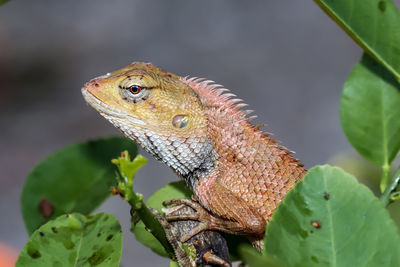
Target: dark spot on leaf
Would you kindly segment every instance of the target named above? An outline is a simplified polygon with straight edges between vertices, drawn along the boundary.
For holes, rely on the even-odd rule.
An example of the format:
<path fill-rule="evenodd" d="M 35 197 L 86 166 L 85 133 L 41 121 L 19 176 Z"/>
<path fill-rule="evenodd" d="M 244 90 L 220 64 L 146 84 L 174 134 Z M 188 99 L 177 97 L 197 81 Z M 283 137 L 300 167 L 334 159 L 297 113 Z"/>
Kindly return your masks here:
<path fill-rule="evenodd" d="M 39 232 L 39 235 L 42 237 L 44 237 L 45 234 L 43 232 Z"/>
<path fill-rule="evenodd" d="M 52 232 L 56 234 L 58 233 L 57 229 L 55 228 L 57 227 L 51 227 Z"/>
<path fill-rule="evenodd" d="M 107 235 L 106 241 L 110 241 L 113 237 L 113 236 L 111 233 L 108 237 Z"/>
<path fill-rule="evenodd" d="M 104 260 L 110 255 L 105 253 L 110 253 L 109 251 L 105 251 L 109 249 L 103 247 L 103 248 L 93 253 L 88 259 L 88 261 L 91 266 L 95 266 L 98 265 L 104 261 Z"/>
<path fill-rule="evenodd" d="M 319 261 L 317 257 L 315 256 L 311 256 L 311 260 L 316 263 L 319 263 Z"/>
<path fill-rule="evenodd" d="M 386 4 L 385 1 L 379 1 L 378 6 L 378 7 L 381 12 L 385 12 L 386 8 Z"/>
<path fill-rule="evenodd" d="M 32 258 L 34 259 L 38 259 L 37 258 L 41 257 L 41 255 L 39 251 L 37 249 L 30 246 L 29 246 L 27 250 L 28 255 Z"/>
<path fill-rule="evenodd" d="M 303 239 L 304 237 L 304 239 L 308 237 L 308 232 L 304 230 L 302 230 L 301 229 L 300 234 L 302 237 Z"/>
<path fill-rule="evenodd" d="M 324 198 L 325 200 L 329 200 L 330 198 L 330 194 L 327 192 L 324 193 Z"/>
<path fill-rule="evenodd" d="M 45 217 L 48 217 L 52 215 L 54 211 L 54 207 L 52 203 L 46 199 L 44 197 L 40 202 L 38 206 L 38 209 L 41 215 Z"/>
<path fill-rule="evenodd" d="M 98 234 L 97 232 L 97 237 L 100 237 L 101 236 L 101 232 L 99 232 Z"/>
<path fill-rule="evenodd" d="M 305 215 L 311 215 L 312 213 L 312 212 L 309 208 L 309 207 L 305 205 L 301 207 L 300 208 L 301 212 Z"/>
<path fill-rule="evenodd" d="M 105 216 L 103 220 L 103 222 L 106 222 L 108 220 L 108 216 Z"/>
<path fill-rule="evenodd" d="M 63 243 L 65 248 L 69 250 L 74 248 L 75 244 L 70 240 L 64 240 L 64 241 Z"/>
<path fill-rule="evenodd" d="M 321 228 L 322 224 L 320 221 L 311 221 L 311 224 L 314 228 L 319 229 Z"/>

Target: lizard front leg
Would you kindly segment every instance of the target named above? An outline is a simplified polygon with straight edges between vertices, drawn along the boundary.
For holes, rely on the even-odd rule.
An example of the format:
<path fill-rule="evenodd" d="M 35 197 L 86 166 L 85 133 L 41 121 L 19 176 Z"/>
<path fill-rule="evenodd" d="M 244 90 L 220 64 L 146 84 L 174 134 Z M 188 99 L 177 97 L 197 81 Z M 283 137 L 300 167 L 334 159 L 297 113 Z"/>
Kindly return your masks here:
<path fill-rule="evenodd" d="M 202 222 L 196 228 L 182 238 L 182 242 L 190 238 L 194 235 L 205 230 L 218 230 L 229 233 L 238 235 L 249 235 L 261 237 L 264 233 L 266 225 L 266 220 L 255 209 L 250 206 L 242 199 L 236 196 L 230 191 L 221 185 L 217 180 L 214 179 L 203 184 L 199 183 L 196 192 L 197 201 L 184 199 L 178 199 L 164 202 L 168 205 L 187 205 L 194 209 L 196 213 L 189 216 L 167 216 L 167 220 L 171 221 L 180 220 L 196 220 Z"/>

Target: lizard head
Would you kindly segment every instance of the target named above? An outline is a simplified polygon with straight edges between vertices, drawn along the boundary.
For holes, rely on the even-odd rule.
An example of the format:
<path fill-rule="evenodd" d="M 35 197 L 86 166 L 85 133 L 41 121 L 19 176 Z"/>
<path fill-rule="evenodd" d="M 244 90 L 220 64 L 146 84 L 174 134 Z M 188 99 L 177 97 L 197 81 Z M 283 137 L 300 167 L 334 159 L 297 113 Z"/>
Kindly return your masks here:
<path fill-rule="evenodd" d="M 205 121 L 202 110 L 202 106 L 197 94 L 176 75 L 166 72 L 149 63 L 135 62 L 128 66 L 91 80 L 82 89 L 82 93 L 86 101 L 90 105 L 113 123 L 127 135 L 125 129 L 140 129 L 160 133 L 166 133 L 178 137 L 187 138 L 194 134 L 197 129 L 205 126 Z"/>
<path fill-rule="evenodd" d="M 207 120 L 203 110 L 203 106 L 197 93 L 186 83 L 182 77 L 167 72 L 149 63 L 136 62 L 123 68 L 93 79 L 85 84 L 82 90 L 85 101 L 130 138 L 135 140 L 156 157 L 170 165 L 176 159 L 180 173 L 190 171 L 203 160 L 200 154 L 209 153 L 203 146 L 206 135 Z M 191 155 L 196 155 L 191 161 L 199 161 L 195 164 L 192 162 L 182 163 Z M 172 166 L 175 170 L 176 166 Z"/>

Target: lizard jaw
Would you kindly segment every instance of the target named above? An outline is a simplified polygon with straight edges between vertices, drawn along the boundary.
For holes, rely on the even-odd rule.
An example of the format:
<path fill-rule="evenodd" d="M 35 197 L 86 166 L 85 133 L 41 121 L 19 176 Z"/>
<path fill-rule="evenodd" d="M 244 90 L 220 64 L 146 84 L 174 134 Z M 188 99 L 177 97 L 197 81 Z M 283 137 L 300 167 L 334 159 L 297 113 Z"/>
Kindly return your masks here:
<path fill-rule="evenodd" d="M 85 100 L 90 106 L 96 110 L 102 115 L 106 115 L 112 117 L 121 119 L 125 119 L 134 124 L 139 125 L 146 125 L 146 123 L 145 122 L 127 114 L 127 113 L 120 110 L 112 107 L 106 104 L 100 100 L 94 95 L 85 87 L 84 86 L 81 90 L 83 96 Z"/>

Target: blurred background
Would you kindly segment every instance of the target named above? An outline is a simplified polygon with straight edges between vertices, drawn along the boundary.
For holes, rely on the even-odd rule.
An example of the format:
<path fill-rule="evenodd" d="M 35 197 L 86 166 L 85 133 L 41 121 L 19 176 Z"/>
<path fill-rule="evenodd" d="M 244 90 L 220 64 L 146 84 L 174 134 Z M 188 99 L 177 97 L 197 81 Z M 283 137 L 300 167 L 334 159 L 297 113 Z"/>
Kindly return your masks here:
<path fill-rule="evenodd" d="M 53 151 L 69 144 L 103 136 L 120 135 L 116 129 L 85 104 L 80 92 L 81 86 L 90 79 L 129 64 L 133 61 L 147 61 L 176 74 L 206 77 L 223 85 L 244 100 L 258 115 L 257 123 L 267 123 L 265 130 L 271 132 L 290 149 L 296 151 L 296 156 L 304 162 L 307 168 L 329 162 L 337 163 L 361 177 L 375 177 L 366 183 L 373 187 L 380 172 L 360 160 L 347 141 L 342 131 L 339 118 L 339 105 L 342 86 L 352 68 L 361 56 L 362 50 L 312 1 L 161 1 L 129 0 L 109 1 L 105 0 L 89 1 L 32 1 L 12 0 L 0 7 L 0 212 L 0 241 L 19 252 L 28 239 L 20 212 L 19 198 L 27 174 L 42 159 Z M 125 242 L 122 263 L 126 266 L 167 266 L 168 260 L 156 255 L 136 241 L 129 231 L 129 206 L 116 197 L 108 200 L 99 210 L 115 214 L 123 226 Z M 167 183 L 178 178 L 169 169 L 142 151 L 150 160 L 149 164 L 139 171 L 134 188 L 147 196 Z M 399 6 L 400 0 L 394 2 Z"/>

